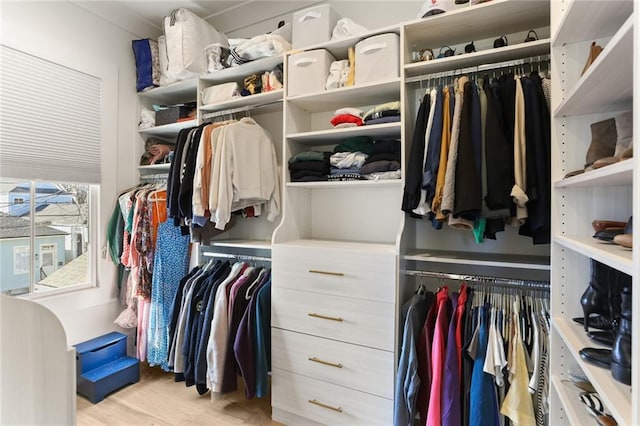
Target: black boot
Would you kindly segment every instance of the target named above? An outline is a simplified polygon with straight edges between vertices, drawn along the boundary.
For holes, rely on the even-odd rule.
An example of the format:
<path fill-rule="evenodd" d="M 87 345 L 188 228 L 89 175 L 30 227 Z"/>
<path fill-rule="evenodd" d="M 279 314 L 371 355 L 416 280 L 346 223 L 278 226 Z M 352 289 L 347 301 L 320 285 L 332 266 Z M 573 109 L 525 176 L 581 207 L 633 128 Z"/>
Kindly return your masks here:
<path fill-rule="evenodd" d="M 627 385 L 631 385 L 631 366 L 632 364 L 631 355 L 632 299 L 631 286 L 623 289 L 621 296 L 621 314 L 616 335 L 611 352 L 611 372 L 614 379 Z"/>
<path fill-rule="evenodd" d="M 579 318 L 574 318 L 575 322 L 583 323 L 585 331 L 588 331 L 590 325 L 595 326 L 597 321 L 597 329 L 611 329 L 611 313 L 610 305 L 611 277 L 614 270 L 608 266 L 590 258 L 591 265 L 590 270 L 590 281 L 588 287 L 581 297 L 581 303 L 584 315 L 584 319 L 581 322 Z M 589 318 L 593 313 L 595 321 Z M 594 321 L 594 325 L 589 323 Z"/>

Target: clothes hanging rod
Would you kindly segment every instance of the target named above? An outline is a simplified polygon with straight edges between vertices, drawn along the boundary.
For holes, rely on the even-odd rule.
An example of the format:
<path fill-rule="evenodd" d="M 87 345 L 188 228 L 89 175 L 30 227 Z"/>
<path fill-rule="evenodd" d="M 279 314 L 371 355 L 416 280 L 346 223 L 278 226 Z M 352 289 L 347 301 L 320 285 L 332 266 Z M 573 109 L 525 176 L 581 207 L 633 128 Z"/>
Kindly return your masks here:
<path fill-rule="evenodd" d="M 472 275 L 465 275 L 430 271 L 408 270 L 401 271 L 406 275 L 413 276 L 430 278 L 447 279 L 459 281 L 471 281 L 483 285 L 494 285 L 505 288 L 520 288 L 546 291 L 550 291 L 550 283 L 546 281 L 512 279 L 495 277 Z"/>
<path fill-rule="evenodd" d="M 166 182 L 168 178 L 168 172 L 166 173 L 158 174 L 154 174 L 140 175 L 140 181 L 146 183 Z"/>
<path fill-rule="evenodd" d="M 509 68 L 527 64 L 547 62 L 551 60 L 550 54 L 545 54 L 543 55 L 538 55 L 527 58 L 494 63 L 477 65 L 477 66 L 470 67 L 435 73 L 425 74 L 407 78 L 405 80 L 406 83 L 412 83 L 432 79 L 462 75 L 470 73 L 475 73 L 503 68 Z"/>
<path fill-rule="evenodd" d="M 202 118 L 205 120 L 218 117 L 223 117 L 227 115 L 231 115 L 243 112 L 249 112 L 258 109 L 272 107 L 279 104 L 281 105 L 283 101 L 279 100 L 257 105 L 246 106 L 218 111 L 212 112 L 207 114 L 203 114 Z"/>
<path fill-rule="evenodd" d="M 231 254 L 225 253 L 203 252 L 202 255 L 206 257 L 213 257 L 226 258 L 242 260 L 251 261 L 271 262 L 271 258 L 259 256 L 243 255 Z"/>

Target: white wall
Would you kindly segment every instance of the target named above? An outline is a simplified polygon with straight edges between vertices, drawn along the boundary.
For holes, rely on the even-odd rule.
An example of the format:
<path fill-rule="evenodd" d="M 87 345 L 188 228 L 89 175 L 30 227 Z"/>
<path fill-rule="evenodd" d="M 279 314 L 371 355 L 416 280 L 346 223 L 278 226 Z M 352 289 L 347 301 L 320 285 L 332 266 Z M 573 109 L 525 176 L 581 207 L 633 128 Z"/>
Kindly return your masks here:
<path fill-rule="evenodd" d="M 137 135 L 138 100 L 135 90 L 135 67 L 130 40 L 157 34 L 153 28 L 139 24 L 139 34 L 135 34 L 109 23 L 95 15 L 90 6 L 104 9 L 106 2 L 100 2 L 83 6 L 69 2 L 57 1 L 31 2 L 3 1 L 1 7 L 1 37 L 2 42 L 39 56 L 89 66 L 102 65 L 113 79 L 113 93 L 104 93 L 107 102 L 105 112 L 110 126 L 106 130 L 106 142 L 103 148 L 103 181 L 100 192 L 100 216 L 94 239 L 98 238 L 99 256 L 99 287 L 36 299 L 58 316 L 64 326 L 70 345 L 118 328 L 112 323 L 120 310 L 117 300 L 117 289 L 115 281 L 115 268 L 108 259 L 102 257 L 101 249 L 104 243 L 106 226 L 118 191 L 137 183 L 137 164 L 142 148 Z M 124 16 L 121 22 L 130 23 Z"/>

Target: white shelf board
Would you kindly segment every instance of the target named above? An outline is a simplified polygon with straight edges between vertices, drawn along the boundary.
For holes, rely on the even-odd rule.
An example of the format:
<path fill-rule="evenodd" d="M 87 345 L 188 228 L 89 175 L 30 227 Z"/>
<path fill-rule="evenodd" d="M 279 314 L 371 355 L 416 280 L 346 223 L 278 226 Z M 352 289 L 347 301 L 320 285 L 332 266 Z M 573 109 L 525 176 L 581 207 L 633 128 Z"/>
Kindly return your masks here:
<path fill-rule="evenodd" d="M 309 132 L 305 132 L 288 135 L 287 139 L 306 143 L 310 145 L 324 145 L 331 141 L 340 141 L 346 138 L 356 136 L 368 136 L 374 138 L 386 138 L 390 139 L 394 138 L 399 139 L 401 136 L 401 121 L 394 123 L 386 123 L 373 125 L 343 128 L 338 128 Z"/>
<path fill-rule="evenodd" d="M 549 3 L 544 1 L 494 0 L 487 2 L 446 12 L 410 22 L 405 25 L 406 33 L 406 40 L 409 50 L 417 50 L 428 47 L 435 48 L 445 45 L 453 45 L 481 39 L 489 38 L 535 28 L 549 26 L 550 18 L 550 10 Z"/>
<path fill-rule="evenodd" d="M 409 254 L 404 256 L 402 259 L 422 262 L 443 263 L 451 263 L 459 265 L 472 265 L 537 270 L 550 270 L 550 257 L 538 256 L 512 255 L 505 254 L 485 253 L 463 252 L 420 249 L 410 250 Z"/>
<path fill-rule="evenodd" d="M 326 111 L 349 106 L 354 107 L 371 105 L 400 100 L 400 92 L 401 86 L 399 77 L 391 80 L 330 90 L 321 91 L 313 93 L 295 96 L 286 98 L 288 102 L 310 112 Z"/>
<path fill-rule="evenodd" d="M 387 180 L 378 180 L 342 181 L 337 181 L 333 182 L 329 181 L 309 182 L 290 182 L 286 184 L 287 187 L 313 189 L 342 188 L 365 187 L 392 187 L 401 186 L 403 181 L 400 179 L 389 179 Z"/>
<path fill-rule="evenodd" d="M 273 69 L 275 67 L 279 64 L 283 63 L 283 55 L 262 58 L 234 67 L 232 67 L 206 74 L 202 74 L 200 78 L 209 83 L 217 84 L 232 81 L 239 81 L 252 74 Z"/>
<path fill-rule="evenodd" d="M 164 164 L 144 165 L 138 166 L 138 169 L 141 174 L 150 174 L 157 173 L 168 172 L 172 164 L 168 163 L 162 163 Z"/>
<path fill-rule="evenodd" d="M 321 248 L 358 251 L 385 253 L 393 254 L 396 253 L 396 246 L 392 244 L 372 243 L 331 240 L 311 239 L 301 239 L 299 240 L 294 240 L 282 243 L 278 243 L 275 245 L 282 245 L 309 248 Z"/>
<path fill-rule="evenodd" d="M 408 64 L 404 66 L 406 76 L 410 77 L 432 73 L 482 65 L 525 58 L 537 55 L 549 54 L 550 45 L 550 39 L 542 39 L 536 41 L 507 46 L 499 48 L 489 49 L 476 52 L 421 62 Z"/>
<path fill-rule="evenodd" d="M 574 425 L 585 425 L 596 424 L 594 418 L 587 411 L 586 406 L 580 401 L 579 396 L 581 391 L 578 388 L 571 384 L 562 383 L 560 376 L 551 375 L 551 383 L 560 400 L 560 402 L 568 419 L 569 424 Z"/>
<path fill-rule="evenodd" d="M 619 423 L 631 425 L 631 387 L 618 382 L 613 378 L 609 369 L 601 368 L 588 363 L 584 361 L 580 358 L 579 352 L 582 348 L 589 347 L 597 347 L 586 335 L 582 326 L 574 323 L 571 319 L 560 317 L 552 317 L 552 325 L 559 334 L 567 347 L 568 351 L 572 354 L 576 362 L 587 376 L 592 384 L 598 392 L 603 402 Z"/>
<path fill-rule="evenodd" d="M 238 97 L 221 103 L 204 105 L 199 108 L 203 112 L 209 112 L 222 111 L 234 108 L 245 107 L 250 107 L 262 105 L 273 102 L 281 101 L 283 97 L 283 89 L 277 90 L 253 95 L 242 97 Z"/>
<path fill-rule="evenodd" d="M 590 171 L 568 178 L 561 179 L 554 182 L 554 188 L 561 188 L 594 187 L 632 185 L 633 181 L 633 159 L 627 159 L 611 165 Z"/>
<path fill-rule="evenodd" d="M 392 26 L 384 27 L 358 34 L 346 38 L 320 43 L 300 49 L 306 51 L 317 49 L 326 49 L 337 59 L 346 59 L 348 55 L 348 48 L 351 46 L 355 46 L 359 41 L 376 35 L 388 33 L 393 33 L 400 34 L 400 29 L 399 25 L 394 25 Z M 290 53 L 296 53 L 300 50 L 295 50 Z"/>
<path fill-rule="evenodd" d="M 238 248 L 252 249 L 271 250 L 271 240 L 214 240 L 207 246 Z"/>
<path fill-rule="evenodd" d="M 163 138 L 173 138 L 177 136 L 180 130 L 188 128 L 197 126 L 198 124 L 197 118 L 191 120 L 185 121 L 163 125 L 141 130 L 139 130 L 139 133 L 150 136 L 155 136 Z"/>
<path fill-rule="evenodd" d="M 554 47 L 581 41 L 593 40 L 604 37 L 608 37 L 614 34 L 627 19 L 633 11 L 633 2 L 626 0 L 621 1 L 617 0 L 576 0 L 569 2 L 566 10 L 561 19 L 556 33 L 553 37 L 552 43 Z"/>
<path fill-rule="evenodd" d="M 617 269 L 629 275 L 633 275 L 632 250 L 623 247 L 616 244 L 604 242 L 591 237 L 583 236 L 554 236 L 553 241 L 559 245 Z"/>
<path fill-rule="evenodd" d="M 554 112 L 554 117 L 572 116 L 612 111 L 631 108 L 633 89 L 633 17 L 631 15 L 605 47 L 603 51 L 578 81 L 575 86 Z"/>
<path fill-rule="evenodd" d="M 139 92 L 139 97 L 156 102 L 160 102 L 165 104 L 188 101 L 195 101 L 197 97 L 198 76 L 190 79 L 180 81 L 169 84 L 169 85 L 157 87 L 144 92 Z"/>

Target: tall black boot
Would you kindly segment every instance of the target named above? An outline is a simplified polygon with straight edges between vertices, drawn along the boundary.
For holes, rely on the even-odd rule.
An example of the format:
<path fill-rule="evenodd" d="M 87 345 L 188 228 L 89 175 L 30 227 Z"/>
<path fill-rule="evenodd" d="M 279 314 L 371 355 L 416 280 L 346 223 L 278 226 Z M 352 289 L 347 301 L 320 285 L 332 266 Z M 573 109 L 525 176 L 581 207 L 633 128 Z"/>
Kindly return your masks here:
<path fill-rule="evenodd" d="M 631 385 L 631 367 L 632 363 L 631 356 L 632 298 L 631 286 L 623 289 L 621 296 L 621 314 L 614 342 L 611 353 L 611 372 L 614 379 L 627 385 Z"/>
<path fill-rule="evenodd" d="M 590 258 L 590 279 L 588 287 L 581 297 L 581 303 L 584 315 L 584 319 L 575 318 L 574 320 L 584 325 L 585 332 L 589 330 L 589 326 L 600 329 L 611 329 L 611 310 L 610 305 L 611 277 L 614 270 L 607 265 L 601 263 Z M 596 318 L 590 318 L 591 315 L 596 315 Z"/>
<path fill-rule="evenodd" d="M 589 332 L 586 334 L 595 342 L 610 347 L 612 346 L 617 333 L 617 329 L 621 314 L 622 307 L 621 296 L 624 289 L 631 288 L 632 280 L 630 276 L 613 268 L 609 268 L 609 305 L 611 328 L 610 330 Z"/>

